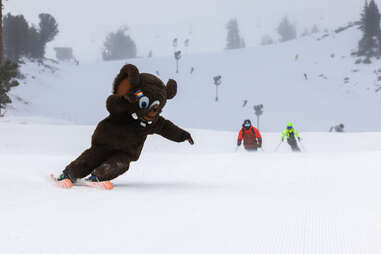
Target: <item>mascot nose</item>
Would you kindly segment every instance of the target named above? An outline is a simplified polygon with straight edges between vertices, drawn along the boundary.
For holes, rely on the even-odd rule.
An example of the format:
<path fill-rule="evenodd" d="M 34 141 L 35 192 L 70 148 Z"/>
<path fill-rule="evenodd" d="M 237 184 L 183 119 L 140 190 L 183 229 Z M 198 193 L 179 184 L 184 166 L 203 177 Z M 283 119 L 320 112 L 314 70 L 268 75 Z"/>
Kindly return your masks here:
<path fill-rule="evenodd" d="M 152 106 L 154 107 L 150 108 L 148 112 L 147 112 L 145 117 L 142 117 L 146 120 L 152 120 L 159 114 L 161 110 L 160 111 L 160 107 L 156 106 Z"/>
<path fill-rule="evenodd" d="M 155 114 L 159 113 L 159 106 L 156 105 L 152 107 L 149 112 L 149 115 L 157 115 Z"/>
<path fill-rule="evenodd" d="M 155 111 L 152 111 L 148 112 L 148 115 L 149 117 L 153 117 L 157 115 L 157 112 Z"/>

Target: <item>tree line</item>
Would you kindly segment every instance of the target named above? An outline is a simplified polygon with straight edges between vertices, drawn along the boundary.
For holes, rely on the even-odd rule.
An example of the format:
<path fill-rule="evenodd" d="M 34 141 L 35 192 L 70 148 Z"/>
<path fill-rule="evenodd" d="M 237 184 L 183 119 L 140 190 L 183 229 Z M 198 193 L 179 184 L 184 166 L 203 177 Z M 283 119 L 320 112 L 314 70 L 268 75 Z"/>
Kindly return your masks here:
<path fill-rule="evenodd" d="M 52 15 L 45 13 L 39 14 L 39 25 L 29 24 L 23 15 L 13 15 L 9 13 L 3 17 L 3 27 L 4 58 L 17 63 L 23 56 L 32 59 L 43 59 L 45 56 L 45 52 L 47 43 L 53 40 L 58 33 L 58 25 L 55 19 Z"/>
<path fill-rule="evenodd" d="M 52 15 L 45 13 L 41 13 L 39 16 L 39 24 L 37 25 L 29 24 L 26 20 L 23 15 L 13 15 L 9 13 L 3 17 L 3 0 L 0 0 L 0 116 L 2 116 L 6 105 L 12 102 L 12 101 L 8 94 L 11 88 L 19 85 L 17 79 L 20 75 L 19 70 L 19 64 L 20 58 L 25 57 L 33 59 L 43 59 L 45 55 L 46 44 L 54 39 L 54 38 L 58 33 L 58 25 L 55 19 Z"/>
<path fill-rule="evenodd" d="M 227 34 L 226 45 L 225 49 L 236 49 L 245 47 L 245 42 L 243 37 L 241 36 L 237 19 L 234 18 L 228 21 L 226 25 Z M 280 42 L 285 42 L 291 40 L 298 38 L 297 37 L 296 25 L 290 22 L 288 18 L 284 17 L 281 21 L 279 25 L 276 29 L 280 37 Z M 275 41 L 269 35 L 265 35 L 261 41 L 261 45 L 268 45 L 273 43 Z"/>

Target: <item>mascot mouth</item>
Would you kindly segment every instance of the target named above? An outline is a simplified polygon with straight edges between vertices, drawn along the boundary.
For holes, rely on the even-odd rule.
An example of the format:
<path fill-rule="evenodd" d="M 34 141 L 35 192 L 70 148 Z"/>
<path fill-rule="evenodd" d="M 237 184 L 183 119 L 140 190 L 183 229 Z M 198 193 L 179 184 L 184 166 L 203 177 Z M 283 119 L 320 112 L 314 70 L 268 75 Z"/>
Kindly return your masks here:
<path fill-rule="evenodd" d="M 156 116 L 154 116 L 146 115 L 141 118 L 141 119 L 147 122 L 152 122 Z"/>
<path fill-rule="evenodd" d="M 147 127 L 147 125 L 151 125 L 160 113 L 161 111 L 157 104 L 156 106 L 155 104 L 152 106 L 147 110 L 142 111 L 141 114 L 134 112 L 131 115 L 132 118 L 137 121 L 140 121 L 140 125 L 144 127 Z"/>
<path fill-rule="evenodd" d="M 140 125 L 144 127 L 148 126 L 146 125 L 151 125 L 156 116 L 156 115 L 153 117 L 148 115 L 142 116 L 144 117 L 139 117 L 137 113 L 132 113 L 131 116 L 134 120 L 140 120 Z"/>

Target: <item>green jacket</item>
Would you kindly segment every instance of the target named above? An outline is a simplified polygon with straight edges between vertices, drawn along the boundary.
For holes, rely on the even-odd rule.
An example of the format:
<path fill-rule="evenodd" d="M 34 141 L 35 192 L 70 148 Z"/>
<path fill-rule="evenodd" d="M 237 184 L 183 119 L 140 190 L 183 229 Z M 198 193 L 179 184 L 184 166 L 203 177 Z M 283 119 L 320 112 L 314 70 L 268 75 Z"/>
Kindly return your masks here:
<path fill-rule="evenodd" d="M 283 140 L 286 136 L 287 140 L 290 138 L 290 134 L 293 133 L 294 133 L 296 138 L 300 137 L 299 136 L 299 132 L 295 129 L 294 128 L 290 130 L 286 129 L 284 132 L 283 130 L 282 137 Z"/>

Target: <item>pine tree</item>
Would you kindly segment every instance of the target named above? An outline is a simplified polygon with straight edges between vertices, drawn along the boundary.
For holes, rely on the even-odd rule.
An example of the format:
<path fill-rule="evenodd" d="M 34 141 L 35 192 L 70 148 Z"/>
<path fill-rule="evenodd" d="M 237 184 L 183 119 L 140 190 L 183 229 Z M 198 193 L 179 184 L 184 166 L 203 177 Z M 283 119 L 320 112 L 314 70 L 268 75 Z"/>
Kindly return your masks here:
<path fill-rule="evenodd" d="M 372 0 L 368 3 L 366 0 L 363 11 L 361 15 L 361 21 L 360 28 L 363 33 L 363 38 L 360 40 L 359 45 L 358 56 L 366 56 L 368 59 L 367 61 L 369 62 L 369 58 L 373 57 L 377 57 L 377 58 L 381 56 L 381 36 L 380 19 L 380 15 L 378 7 L 374 0 Z"/>
<path fill-rule="evenodd" d="M 361 31 L 365 32 L 367 21 L 367 14 L 368 6 L 368 2 L 369 1 L 365 0 L 364 9 L 363 7 L 363 12 L 361 13 L 360 28 Z"/>
<path fill-rule="evenodd" d="M 279 25 L 277 30 L 281 37 L 281 42 L 284 42 L 295 39 L 297 36 L 296 28 L 295 25 L 291 24 L 288 19 L 287 17 L 284 17 Z"/>
<path fill-rule="evenodd" d="M 40 48 L 35 50 L 37 50 L 37 52 L 32 52 L 39 57 L 36 58 L 43 58 L 45 54 L 45 52 L 46 44 L 53 40 L 58 33 L 59 32 L 58 27 L 58 25 L 55 19 L 52 15 L 46 13 L 42 13 L 38 15 L 40 20 L 39 25 L 39 29 L 38 33 L 39 33 L 37 38 L 39 41 Z M 32 30 L 32 36 L 36 36 L 35 32 L 34 35 Z"/>
<path fill-rule="evenodd" d="M 4 55 L 3 32 L 3 2 L 4 1 L 0 0 L 0 117 L 2 114 L 1 110 L 5 108 L 7 103 L 8 104 L 12 102 L 7 93 L 11 88 L 20 84 L 15 79 L 18 74 L 18 65 L 9 61 L 4 61 Z"/>
<path fill-rule="evenodd" d="M 104 48 L 102 54 L 103 60 L 107 61 L 110 60 L 119 60 L 131 58 L 135 58 L 137 54 L 137 49 L 135 43 L 130 36 L 126 35 L 127 28 L 120 28 L 118 31 L 109 33 L 104 43 Z"/>
<path fill-rule="evenodd" d="M 368 32 L 369 32 L 371 36 L 379 36 L 381 31 L 380 28 L 380 14 L 379 9 L 377 5 L 374 1 L 375 0 L 371 0 L 370 4 L 369 2 L 368 10 L 369 20 L 368 19 L 369 25 Z"/>
<path fill-rule="evenodd" d="M 44 57 L 45 51 L 45 44 L 41 40 L 40 34 L 37 28 L 33 26 L 28 30 L 28 34 L 26 43 L 27 51 L 26 55 L 28 58 L 35 59 L 40 59 Z"/>
<path fill-rule="evenodd" d="M 3 48 L 3 28 L 2 30 L 3 24 L 2 25 L 3 15 L 3 2 L 4 1 L 0 0 L 0 65 L 2 64 L 3 60 L 3 53 L 4 55 Z"/>
<path fill-rule="evenodd" d="M 18 81 L 14 79 L 17 77 L 18 73 L 18 65 L 9 61 L 5 61 L 0 67 L 0 116 L 2 116 L 2 109 L 5 109 L 6 105 L 12 102 L 7 93 L 9 92 L 11 88 L 16 86 L 19 85 Z"/>
<path fill-rule="evenodd" d="M 271 36 L 267 35 L 264 35 L 261 40 L 260 44 L 263 46 L 270 45 L 274 43 L 274 42 Z"/>
<path fill-rule="evenodd" d="M 3 35 L 3 6 L 4 8 L 3 0 L 0 0 L 0 66 L 3 62 L 4 58 L 4 52 Z"/>
<path fill-rule="evenodd" d="M 14 16 L 8 13 L 3 20 L 3 30 L 4 52 L 6 58 L 14 62 L 17 62 L 21 56 L 25 56 L 27 53 L 27 45 L 29 29 L 29 26 L 23 15 Z"/>
<path fill-rule="evenodd" d="M 243 38 L 240 35 L 238 23 L 236 19 L 232 19 L 226 24 L 227 34 L 227 40 L 226 49 L 234 49 L 243 48 L 245 47 L 245 43 Z"/>

